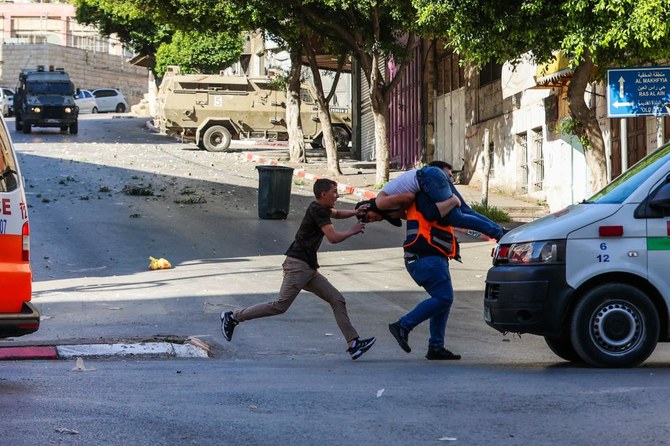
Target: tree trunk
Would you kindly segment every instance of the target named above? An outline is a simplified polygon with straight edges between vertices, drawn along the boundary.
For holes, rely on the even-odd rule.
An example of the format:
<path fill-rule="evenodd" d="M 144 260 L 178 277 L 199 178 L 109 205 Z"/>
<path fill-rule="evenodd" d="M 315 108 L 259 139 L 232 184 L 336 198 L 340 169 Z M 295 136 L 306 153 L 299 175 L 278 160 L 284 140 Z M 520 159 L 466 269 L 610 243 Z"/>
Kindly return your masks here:
<path fill-rule="evenodd" d="M 373 100 L 373 115 L 375 127 L 375 145 L 376 169 L 375 184 L 380 187 L 389 181 L 390 168 L 389 164 L 389 147 L 387 135 L 388 117 L 388 106 L 385 100 L 380 103 Z"/>
<path fill-rule="evenodd" d="M 389 155 L 388 126 L 389 113 L 388 106 L 388 100 L 385 93 L 388 85 L 379 68 L 380 55 L 374 51 L 371 56 L 367 60 L 367 76 L 369 83 L 369 91 L 375 127 L 375 145 L 376 175 L 375 184 L 380 187 L 389 181 L 390 168 Z"/>
<path fill-rule="evenodd" d="M 482 198 L 481 202 L 484 207 L 488 207 L 489 187 L 490 176 L 491 168 L 491 158 L 489 149 L 490 141 L 490 134 L 489 129 L 485 129 L 484 133 L 483 144 L 483 164 L 484 178 L 482 184 Z"/>
<path fill-rule="evenodd" d="M 290 50 L 291 66 L 289 74 L 287 95 L 286 116 L 286 123 L 288 135 L 289 162 L 302 163 L 306 162 L 306 158 L 304 138 L 300 116 L 300 94 L 301 72 L 301 59 L 302 49 L 297 45 L 293 45 Z"/>
<path fill-rule="evenodd" d="M 343 175 L 339 163 L 337 147 L 334 138 L 331 119 L 328 102 L 324 94 L 323 85 L 316 58 L 316 54 L 311 46 L 307 35 L 303 34 L 303 46 L 307 54 L 312 74 L 317 97 L 318 114 L 322 133 L 322 144 L 325 149 L 326 154 L 328 171 L 329 175 L 334 176 Z"/>
<path fill-rule="evenodd" d="M 607 171 L 605 151 L 605 145 L 601 129 L 596 118 L 595 111 L 588 108 L 584 98 L 587 87 L 594 69 L 594 65 L 588 50 L 584 53 L 584 60 L 575 68 L 573 77 L 569 85 L 567 99 L 570 112 L 573 119 L 577 120 L 580 124 L 577 129 L 577 136 L 586 136 L 589 142 L 588 147 L 584 147 L 586 162 L 589 171 L 588 180 L 589 192 L 594 193 L 603 188 L 607 183 Z"/>
<path fill-rule="evenodd" d="M 337 147 L 333 134 L 333 130 L 329 112 L 327 106 L 325 108 L 319 101 L 318 114 L 322 129 L 322 144 L 324 145 L 326 153 L 328 171 L 329 175 L 334 176 L 342 175 L 339 163 Z"/>

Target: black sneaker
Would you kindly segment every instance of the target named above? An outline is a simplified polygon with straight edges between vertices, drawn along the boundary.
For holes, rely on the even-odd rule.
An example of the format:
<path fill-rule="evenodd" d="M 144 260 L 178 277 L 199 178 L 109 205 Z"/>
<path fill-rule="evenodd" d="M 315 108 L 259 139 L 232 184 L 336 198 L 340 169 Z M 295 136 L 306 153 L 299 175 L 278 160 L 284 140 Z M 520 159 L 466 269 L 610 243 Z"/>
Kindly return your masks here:
<path fill-rule="evenodd" d="M 399 321 L 395 323 L 389 324 L 389 330 L 403 350 L 408 353 L 412 351 L 408 343 L 408 339 L 409 331 L 404 329 L 400 325 Z"/>
<path fill-rule="evenodd" d="M 353 346 L 347 349 L 347 351 L 351 356 L 354 361 L 373 346 L 372 345 L 376 342 L 376 337 L 361 340 L 357 338 L 354 342 Z"/>
<path fill-rule="evenodd" d="M 233 318 L 231 311 L 226 312 L 221 312 L 221 330 L 223 335 L 226 340 L 230 342 L 232 338 L 235 327 L 240 323 Z"/>
<path fill-rule="evenodd" d="M 457 360 L 461 359 L 461 355 L 455 354 L 448 350 L 443 347 L 437 349 L 429 348 L 427 353 L 425 357 L 429 360 Z"/>

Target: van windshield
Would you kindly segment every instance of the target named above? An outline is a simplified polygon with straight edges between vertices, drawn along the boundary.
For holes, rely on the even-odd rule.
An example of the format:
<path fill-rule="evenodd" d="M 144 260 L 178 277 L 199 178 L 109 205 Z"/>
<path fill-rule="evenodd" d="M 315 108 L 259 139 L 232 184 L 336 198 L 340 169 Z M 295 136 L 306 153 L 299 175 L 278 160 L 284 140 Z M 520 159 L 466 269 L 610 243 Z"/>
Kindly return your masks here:
<path fill-rule="evenodd" d="M 67 82 L 29 82 L 27 86 L 28 91 L 33 94 L 48 94 L 67 95 L 71 95 L 73 92 L 73 87 L 71 83 Z"/>
<path fill-rule="evenodd" d="M 641 160 L 592 197 L 585 202 L 589 203 L 612 204 L 619 204 L 629 197 L 634 190 L 651 175 L 670 160 L 670 144 L 659 149 Z"/>

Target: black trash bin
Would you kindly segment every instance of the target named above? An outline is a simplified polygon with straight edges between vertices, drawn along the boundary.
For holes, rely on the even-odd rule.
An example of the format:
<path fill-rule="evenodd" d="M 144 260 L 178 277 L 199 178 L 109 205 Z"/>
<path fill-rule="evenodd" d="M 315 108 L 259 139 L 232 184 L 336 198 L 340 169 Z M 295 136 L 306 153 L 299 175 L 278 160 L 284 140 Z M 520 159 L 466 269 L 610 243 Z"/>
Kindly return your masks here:
<path fill-rule="evenodd" d="M 272 166 L 260 165 L 255 167 L 259 172 L 258 205 L 258 210 L 259 218 L 266 219 L 286 219 L 289 214 L 292 179 L 294 169 L 289 167 L 281 166 Z"/>

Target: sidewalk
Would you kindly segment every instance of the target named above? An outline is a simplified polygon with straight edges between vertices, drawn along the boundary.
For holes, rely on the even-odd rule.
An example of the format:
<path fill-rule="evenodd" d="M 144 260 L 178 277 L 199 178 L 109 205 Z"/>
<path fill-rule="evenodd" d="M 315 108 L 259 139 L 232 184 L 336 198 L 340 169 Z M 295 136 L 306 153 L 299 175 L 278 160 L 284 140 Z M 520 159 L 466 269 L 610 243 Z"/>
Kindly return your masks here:
<path fill-rule="evenodd" d="M 340 160 L 341 175 L 334 177 L 328 173 L 326 160 L 323 150 L 308 150 L 307 163 L 291 163 L 285 146 L 278 145 L 272 148 L 262 148 L 242 152 L 243 159 L 263 165 L 280 165 L 294 168 L 293 176 L 310 182 L 320 178 L 330 178 L 337 181 L 340 194 L 344 196 L 350 195 L 355 198 L 362 200 L 374 198 L 380 190 L 375 187 L 376 168 L 374 162 L 365 162 L 344 158 Z M 505 195 L 489 189 L 488 200 L 490 205 L 508 213 L 513 221 L 502 225 L 511 228 L 548 214 L 547 208 L 536 203 Z M 456 184 L 458 190 L 468 203 L 479 203 L 482 199 L 482 193 L 481 188 L 463 184 Z M 394 178 L 404 172 L 399 170 L 391 170 L 389 178 Z"/>

